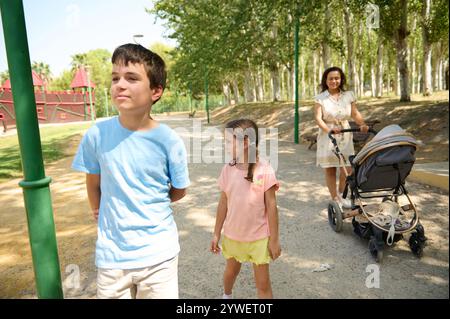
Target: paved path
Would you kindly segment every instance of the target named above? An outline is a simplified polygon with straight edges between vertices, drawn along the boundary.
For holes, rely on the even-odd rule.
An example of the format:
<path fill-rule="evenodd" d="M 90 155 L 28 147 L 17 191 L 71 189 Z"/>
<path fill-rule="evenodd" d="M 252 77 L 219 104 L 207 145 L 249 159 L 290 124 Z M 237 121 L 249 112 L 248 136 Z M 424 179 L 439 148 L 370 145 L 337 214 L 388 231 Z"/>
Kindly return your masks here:
<path fill-rule="evenodd" d="M 365 270 L 374 263 L 367 248 L 367 243 L 353 234 L 351 222 L 345 222 L 342 233 L 334 233 L 328 225 L 326 209 L 328 196 L 321 170 L 315 166 L 315 152 L 307 150 L 307 146 L 280 141 L 279 145 L 277 177 L 282 184 L 277 196 L 279 212 L 282 256 L 271 265 L 272 286 L 276 298 L 449 298 L 448 193 L 429 186 L 408 182 L 407 188 L 422 217 L 422 222 L 429 240 L 423 259 L 417 259 L 410 251 L 406 241 L 401 241 L 385 252 L 385 258 L 380 267 L 380 288 L 366 288 L 366 280 L 370 273 Z M 212 255 L 208 250 L 215 219 L 215 215 L 219 193 L 216 182 L 223 164 L 190 163 L 189 168 L 192 183 L 186 197 L 173 205 L 180 236 L 179 282 L 181 298 L 219 298 L 222 293 L 222 276 L 225 263 L 223 256 Z M 70 157 L 47 168 L 47 174 L 55 181 L 51 184 L 61 264 L 65 284 L 70 282 L 70 270 L 65 274 L 66 266 L 74 264 L 79 267 L 81 275 L 81 286 L 77 289 L 65 289 L 65 296 L 69 298 L 93 298 L 95 294 L 95 268 L 93 264 L 93 255 L 95 240 L 95 225 L 88 214 L 83 175 L 70 171 Z M 31 265 L 21 193 L 16 181 L 0 184 L 0 202 L 9 204 L 7 210 L 4 204 L 0 209 L 0 296 L 11 297 L 34 297 Z M 244 265 L 236 283 L 234 294 L 237 298 L 256 298 L 251 265 Z M 173 119 L 161 119 L 173 128 L 184 127 L 188 131 L 180 135 L 186 138 L 192 135 L 192 120 Z M 333 268 L 323 272 L 311 272 L 325 262 Z M 203 141 L 204 146 L 211 141 Z"/>

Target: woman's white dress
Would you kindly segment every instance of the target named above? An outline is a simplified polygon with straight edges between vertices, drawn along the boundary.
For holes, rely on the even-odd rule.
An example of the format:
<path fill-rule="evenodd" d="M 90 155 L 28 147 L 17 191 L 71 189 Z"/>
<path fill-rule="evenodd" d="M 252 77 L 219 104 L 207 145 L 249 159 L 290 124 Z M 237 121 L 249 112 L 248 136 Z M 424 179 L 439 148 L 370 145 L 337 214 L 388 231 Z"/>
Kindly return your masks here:
<path fill-rule="evenodd" d="M 329 128 L 342 128 L 340 129 L 350 128 L 349 121 L 351 118 L 351 104 L 356 100 L 352 91 L 342 91 L 337 101 L 327 90 L 315 97 L 315 102 L 321 105 L 322 111 L 322 118 Z M 327 134 L 320 127 L 317 140 L 317 151 L 316 164 L 321 166 L 323 168 L 336 167 L 340 167 L 344 166 L 338 159 L 333 152 L 333 146 Z M 338 143 L 338 146 L 341 152 L 347 160 L 346 166 L 350 166 L 348 159 L 348 155 L 354 155 L 353 134 L 351 133 L 342 133 L 344 134 L 334 135 Z"/>

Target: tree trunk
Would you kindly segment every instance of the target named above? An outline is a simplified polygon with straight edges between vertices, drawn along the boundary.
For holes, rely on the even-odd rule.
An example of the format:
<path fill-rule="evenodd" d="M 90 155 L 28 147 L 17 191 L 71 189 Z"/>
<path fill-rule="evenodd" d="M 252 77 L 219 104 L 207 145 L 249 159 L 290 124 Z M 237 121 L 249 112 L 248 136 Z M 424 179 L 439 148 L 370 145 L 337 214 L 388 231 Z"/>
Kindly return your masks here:
<path fill-rule="evenodd" d="M 438 77 L 438 89 L 439 91 L 443 90 L 443 76 L 444 62 L 442 58 L 440 59 L 439 60 Z"/>
<path fill-rule="evenodd" d="M 422 8 L 422 37 L 423 57 L 422 66 L 423 64 L 422 76 L 423 80 L 422 81 L 423 95 L 426 96 L 431 95 L 432 91 L 431 74 L 431 53 L 430 32 L 429 27 L 431 3 L 431 0 L 424 0 Z"/>
<path fill-rule="evenodd" d="M 286 93 L 285 75 L 284 68 L 280 68 L 279 70 L 280 86 L 280 100 L 284 100 L 283 99 Z"/>
<path fill-rule="evenodd" d="M 238 83 L 236 79 L 234 79 L 232 83 L 233 91 L 234 100 L 235 104 L 239 104 L 239 99 L 240 95 L 239 90 Z"/>
<path fill-rule="evenodd" d="M 266 88 L 266 84 L 264 76 L 265 71 L 264 66 L 264 64 L 262 64 L 261 70 L 262 68 L 261 75 L 262 84 L 263 92 L 263 101 L 264 101 L 266 97 L 265 96 L 267 91 Z"/>
<path fill-rule="evenodd" d="M 411 88 L 411 93 L 414 94 L 416 93 L 416 47 L 415 49 L 416 43 L 414 36 L 411 41 L 409 53 L 411 70 L 410 82 Z M 416 28 L 416 16 L 413 16 L 413 18 L 411 30 L 415 30 Z"/>
<path fill-rule="evenodd" d="M 258 70 L 256 76 L 256 81 L 257 99 L 259 101 L 264 101 L 264 92 L 263 73 L 262 75 L 263 71 L 262 70 Z"/>
<path fill-rule="evenodd" d="M 358 54 L 359 68 L 356 73 L 356 79 L 357 95 L 359 96 L 363 96 L 364 94 L 364 65 L 362 44 L 363 36 L 363 31 L 364 29 L 362 20 L 361 22 L 360 20 L 358 34 L 359 32 L 358 39 Z"/>
<path fill-rule="evenodd" d="M 375 96 L 378 98 L 382 97 L 383 93 L 383 45 L 382 38 L 383 37 L 379 36 L 378 41 L 377 57 L 376 74 L 375 76 L 376 80 L 376 89 Z"/>
<path fill-rule="evenodd" d="M 387 87 L 386 85 L 387 91 L 387 95 L 389 95 L 392 89 L 391 82 L 391 74 L 392 64 L 391 55 L 388 49 L 387 57 L 388 61 L 387 74 Z"/>
<path fill-rule="evenodd" d="M 324 20 L 325 26 L 325 32 L 324 36 L 322 40 L 322 54 L 323 68 L 326 69 L 330 66 L 330 50 L 327 41 L 329 36 L 331 32 L 331 9 L 328 2 L 327 3 L 325 11 L 325 22 Z"/>
<path fill-rule="evenodd" d="M 313 54 L 313 91 L 314 96 L 318 95 L 318 89 L 317 72 L 317 66 L 318 60 L 317 55 L 317 51 L 314 51 Z"/>
<path fill-rule="evenodd" d="M 306 93 L 306 88 L 305 73 L 305 69 L 304 60 L 303 56 L 300 57 L 301 73 L 301 91 L 299 89 L 299 93 L 300 91 L 301 93 L 301 97 L 304 98 Z M 294 100 L 294 98 L 290 99 L 293 100 Z M 294 83 L 293 88 L 295 85 Z M 295 92 L 294 89 L 293 92 Z"/>
<path fill-rule="evenodd" d="M 411 60 L 411 90 L 412 94 L 415 94 L 417 92 L 416 89 L 417 76 L 416 73 L 416 52 L 414 44 L 413 45 L 410 52 L 412 53 L 410 54 Z"/>
<path fill-rule="evenodd" d="M 408 47 L 407 42 L 408 31 L 407 28 L 407 0 L 401 0 L 401 13 L 400 24 L 397 30 L 395 30 L 394 36 L 396 47 L 397 62 L 400 79 L 400 102 L 410 101 L 409 86 L 409 76 L 407 58 Z"/>
<path fill-rule="evenodd" d="M 357 93 L 356 83 L 355 80 L 356 76 L 355 75 L 356 71 L 354 63 L 354 54 L 353 41 L 354 43 L 353 35 L 353 31 L 351 27 L 351 13 L 348 7 L 348 1 L 345 1 L 344 10 L 344 19 L 346 26 L 347 53 L 348 79 L 348 86 L 353 92 Z"/>
<path fill-rule="evenodd" d="M 252 82 L 252 78 L 250 69 L 247 69 L 245 72 L 244 90 L 244 94 L 246 102 L 254 102 L 255 97 L 253 94 L 253 90 L 252 86 L 253 86 Z"/>
<path fill-rule="evenodd" d="M 423 92 L 422 85 L 423 81 L 422 80 L 422 68 L 418 68 L 418 73 L 416 87 L 417 85 L 416 90 L 417 93 Z"/>
<path fill-rule="evenodd" d="M 372 45 L 371 41 L 371 29 L 368 29 L 368 51 L 369 59 L 370 77 L 370 81 L 371 97 L 375 97 L 376 95 L 376 91 L 375 93 L 376 87 L 376 82 L 375 69 L 375 65 L 372 58 L 372 54 L 371 45 Z"/>
<path fill-rule="evenodd" d="M 272 64 L 270 70 L 271 81 L 272 93 L 272 101 L 280 101 L 281 97 L 280 96 L 280 83 L 278 66 L 274 64 Z"/>
<path fill-rule="evenodd" d="M 257 100 L 256 87 L 256 83 L 254 74 L 252 71 L 251 63 L 249 58 L 247 58 L 249 75 L 250 79 L 249 80 L 250 92 L 251 96 L 251 100 L 252 102 L 256 102 Z"/>
<path fill-rule="evenodd" d="M 359 73 L 360 73 L 359 78 L 359 87 L 360 85 L 359 92 L 360 92 L 359 94 L 360 96 L 364 96 L 364 64 L 361 60 L 360 64 L 360 68 Z"/>
<path fill-rule="evenodd" d="M 285 72 L 286 70 L 286 99 L 287 101 L 291 101 L 291 98 L 293 89 L 291 78 L 291 71 L 293 68 L 293 66 L 289 64 L 289 67 L 286 67 Z"/>
<path fill-rule="evenodd" d="M 323 67 L 323 63 L 321 63 L 320 64 L 321 57 L 323 62 L 323 52 L 320 52 L 319 50 L 318 63 L 318 82 L 320 85 L 324 71 Z M 318 92 L 322 91 L 321 90 L 320 86 L 318 86 Z"/>
<path fill-rule="evenodd" d="M 230 105 L 231 103 L 231 97 L 230 86 L 228 82 L 223 82 L 222 85 L 223 92 L 224 98 L 226 105 Z"/>

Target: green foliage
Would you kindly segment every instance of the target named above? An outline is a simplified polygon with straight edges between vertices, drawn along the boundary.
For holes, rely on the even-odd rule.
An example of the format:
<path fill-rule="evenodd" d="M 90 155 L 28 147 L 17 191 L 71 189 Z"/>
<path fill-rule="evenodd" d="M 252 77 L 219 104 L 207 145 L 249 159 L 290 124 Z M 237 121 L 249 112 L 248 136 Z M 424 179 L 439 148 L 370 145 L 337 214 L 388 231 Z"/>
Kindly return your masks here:
<path fill-rule="evenodd" d="M 70 85 L 72 81 L 75 74 L 74 71 L 68 70 L 64 70 L 61 74 L 61 75 L 55 78 L 51 81 L 49 86 L 47 88 L 48 90 L 53 91 L 59 91 L 70 90 Z"/>

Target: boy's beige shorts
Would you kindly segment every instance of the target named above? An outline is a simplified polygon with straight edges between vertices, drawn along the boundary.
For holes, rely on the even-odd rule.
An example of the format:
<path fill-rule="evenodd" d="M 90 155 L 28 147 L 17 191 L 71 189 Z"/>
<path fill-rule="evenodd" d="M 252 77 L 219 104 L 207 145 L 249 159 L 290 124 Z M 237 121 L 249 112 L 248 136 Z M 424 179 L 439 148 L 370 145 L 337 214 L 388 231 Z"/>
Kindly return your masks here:
<path fill-rule="evenodd" d="M 178 299 L 178 256 L 171 259 L 150 267 L 135 269 L 110 269 L 98 268 L 97 275 L 97 298 L 104 299 Z"/>

